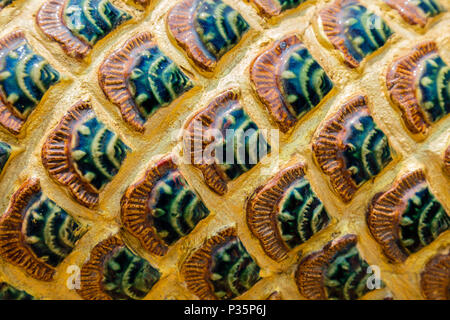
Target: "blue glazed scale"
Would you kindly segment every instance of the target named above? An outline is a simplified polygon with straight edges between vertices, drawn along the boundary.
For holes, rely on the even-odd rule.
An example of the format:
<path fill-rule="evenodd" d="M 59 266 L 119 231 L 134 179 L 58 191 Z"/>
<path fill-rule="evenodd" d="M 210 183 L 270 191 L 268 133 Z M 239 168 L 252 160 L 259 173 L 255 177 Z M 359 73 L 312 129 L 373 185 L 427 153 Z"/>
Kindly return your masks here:
<path fill-rule="evenodd" d="M 284 94 L 290 112 L 298 119 L 320 103 L 327 94 L 332 90 L 333 84 L 323 69 L 311 55 L 303 45 L 299 44 L 294 46 L 285 54 L 281 77 Z"/>
<path fill-rule="evenodd" d="M 194 27 L 199 37 L 201 43 L 214 58 L 216 60 L 218 60 L 238 43 L 242 37 L 250 28 L 248 24 L 238 12 L 220 0 L 197 0 L 194 18 Z"/>
<path fill-rule="evenodd" d="M 134 254 L 126 246 L 120 246 L 108 255 L 103 263 L 103 275 L 101 284 L 104 290 L 109 296 L 115 300 L 139 300 L 144 298 L 161 276 L 158 270 L 152 267 L 148 261 Z"/>
<path fill-rule="evenodd" d="M 220 166 L 229 180 L 233 180 L 251 169 L 266 155 L 270 152 L 270 146 L 267 142 L 257 126 L 251 119 L 242 107 L 236 107 L 225 110 L 216 120 L 216 128 L 220 130 L 223 134 L 223 141 L 215 146 L 215 153 L 216 163 Z"/>
<path fill-rule="evenodd" d="M 193 88 L 193 83 L 181 70 L 173 61 L 166 56 L 155 46 L 154 46 L 140 53 L 136 63 L 130 73 L 129 82 L 130 86 L 130 90 L 142 116 L 146 119 L 152 115 L 158 109 L 169 105 L 173 101 L 186 92 Z"/>
<path fill-rule="evenodd" d="M 40 101 L 50 87 L 59 81 L 60 77 L 59 73 L 42 57 L 34 53 L 32 49 L 24 38 L 19 38 L 12 43 L 7 47 L 0 48 L 0 85 L 7 103 L 19 114 L 22 119 L 26 119 Z"/>
<path fill-rule="evenodd" d="M 78 38 L 83 40 L 88 44 L 93 45 L 104 37 L 118 26 L 125 21 L 131 19 L 131 16 L 127 13 L 113 6 L 109 1 L 101 0 L 68 0 L 63 11 L 63 20 L 68 29 Z"/>
<path fill-rule="evenodd" d="M 352 118 L 347 121 L 347 132 L 342 143 L 346 146 L 343 156 L 345 161 L 346 168 L 350 170 L 353 181 L 359 186 L 373 178 L 392 161 L 390 147 L 386 136 L 378 127 L 371 116 L 365 113 L 358 112 L 354 114 Z"/>
<path fill-rule="evenodd" d="M 0 173 L 2 172 L 11 155 L 11 153 L 12 149 L 10 145 L 4 142 L 0 142 Z"/>
<path fill-rule="evenodd" d="M 151 220 L 159 236 L 169 245 L 191 232 L 200 221 L 209 215 L 209 211 L 200 198 L 190 187 L 187 182 L 178 170 L 172 170 L 156 182 L 151 192 L 149 204 L 152 214 Z"/>
<path fill-rule="evenodd" d="M 122 163 L 131 149 L 126 146 L 115 133 L 111 131 L 101 122 L 96 117 L 92 117 L 79 124 L 76 128 L 72 144 L 72 158 L 77 169 L 86 180 L 99 191 L 108 183 L 109 183 L 119 170 Z"/>
<path fill-rule="evenodd" d="M 211 259 L 211 266 L 210 281 L 212 285 L 214 294 L 218 299 L 232 299 L 244 293 L 260 280 L 259 274 L 260 268 L 247 252 L 239 239 L 235 237 L 215 249 Z"/>
<path fill-rule="evenodd" d="M 22 229 L 25 243 L 30 247 L 38 259 L 53 267 L 57 267 L 62 262 L 66 256 L 70 254 L 75 246 L 76 242 L 81 238 L 84 232 L 80 224 L 73 219 L 67 212 L 47 197 L 41 191 L 33 195 L 28 203 L 24 213 Z"/>
<path fill-rule="evenodd" d="M 277 214 L 277 219 L 281 237 L 288 247 L 292 249 L 310 239 L 315 234 L 325 228 L 330 223 L 330 218 L 322 203 L 313 191 L 308 181 L 303 177 L 294 182 L 285 192 L 280 202 L 280 210 Z"/>

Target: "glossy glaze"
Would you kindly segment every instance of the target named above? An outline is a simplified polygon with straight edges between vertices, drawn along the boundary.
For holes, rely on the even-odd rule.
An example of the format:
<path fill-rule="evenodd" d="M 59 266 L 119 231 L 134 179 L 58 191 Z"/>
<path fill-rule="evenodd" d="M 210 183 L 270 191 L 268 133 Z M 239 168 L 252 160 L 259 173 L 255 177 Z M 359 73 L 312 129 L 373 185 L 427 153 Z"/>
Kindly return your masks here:
<path fill-rule="evenodd" d="M 117 50 L 106 58 L 99 70 L 99 79 L 101 87 L 108 98 L 120 108 L 124 120 L 132 126 L 135 130 L 143 132 L 145 122 L 156 112 L 161 108 L 166 107 L 186 92 L 193 88 L 193 83 L 179 67 L 159 49 L 150 33 L 145 32 L 133 37 L 124 44 L 121 49 Z"/>
<path fill-rule="evenodd" d="M 37 22 L 42 31 L 49 37 L 59 43 L 67 54 L 76 58 L 84 58 L 89 52 L 94 44 L 106 36 L 124 22 L 130 19 L 132 16 L 116 7 L 110 2 L 106 0 L 47 0 L 40 9 L 37 16 Z"/>
<path fill-rule="evenodd" d="M 77 201 L 88 207 L 97 205 L 99 193 L 113 178 L 117 173 L 126 157 L 127 153 L 131 151 L 119 137 L 98 120 L 89 103 L 80 101 L 67 112 L 58 125 L 48 137 L 42 149 L 42 160 L 45 167 L 51 176 L 60 183 L 67 186 Z"/>
<path fill-rule="evenodd" d="M 34 297 L 29 294 L 26 292 L 18 289 L 4 282 L 0 282 L 0 300 L 34 300 Z"/>
<path fill-rule="evenodd" d="M 430 18 L 432 18 L 440 14 L 445 11 L 445 9 L 438 0 L 413 0 L 415 1 L 407 0 L 384 0 L 389 6 L 397 10 L 402 17 L 405 21 L 412 25 L 418 25 L 423 28 L 425 27 Z"/>
<path fill-rule="evenodd" d="M 369 11 L 357 0 L 335 0 L 332 4 L 320 11 L 321 27 L 326 36 L 333 46 L 341 52 L 347 65 L 353 68 L 357 68 L 364 59 L 382 47 L 393 33 L 393 32 L 382 18 Z"/>
<path fill-rule="evenodd" d="M 328 175 L 335 190 L 344 201 L 350 201 L 358 189 L 365 183 L 378 175 L 392 160 L 391 150 L 386 135 L 378 128 L 371 115 L 368 108 L 368 100 L 366 96 L 354 96 L 346 103 L 338 111 L 319 131 L 313 142 L 314 155 L 322 170 Z"/>
<path fill-rule="evenodd" d="M 19 30 L 8 35 L 0 40 L 0 124 L 14 134 L 18 134 L 22 128 L 30 113 L 34 110 L 50 87 L 59 81 L 60 75 L 43 57 L 35 53 L 25 38 L 24 33 Z"/>
<path fill-rule="evenodd" d="M 369 265 L 361 256 L 356 246 L 357 242 L 357 235 L 347 235 L 329 242 L 322 250 L 313 253 L 309 255 L 301 261 L 297 269 L 296 278 L 297 285 L 301 294 L 307 298 L 313 300 L 355 300 L 361 298 L 371 290 L 367 287 L 367 283 L 371 274 L 367 272 Z M 380 286 L 385 286 L 382 282 Z"/>
<path fill-rule="evenodd" d="M 169 246 L 190 233 L 198 223 L 209 215 L 209 211 L 193 188 L 189 185 L 170 155 L 160 160 L 145 173 L 144 178 L 128 188 L 121 201 L 121 218 L 126 230 L 138 238 L 146 250 L 158 255 L 164 255 L 167 251 Z"/>
<path fill-rule="evenodd" d="M 450 300 L 450 251 L 448 247 L 446 250 L 447 252 L 444 251 L 437 254 L 428 260 L 421 274 L 420 284 L 424 297 L 429 300 Z"/>
<path fill-rule="evenodd" d="M 252 120 L 239 102 L 240 94 L 239 90 L 228 90 L 217 97 L 205 108 L 200 111 L 188 121 L 184 140 L 185 148 L 191 159 L 191 163 L 202 171 L 205 181 L 210 188 L 219 194 L 224 195 L 227 191 L 227 183 L 237 178 L 250 170 L 265 156 L 270 152 L 270 147 L 257 126 Z M 220 137 L 212 141 L 207 137 L 207 133 L 211 128 L 220 132 Z M 200 146 L 204 152 L 207 148 L 215 152 L 205 152 L 200 158 L 194 150 Z"/>
<path fill-rule="evenodd" d="M 196 65 L 205 71 L 209 72 L 213 71 L 218 61 L 228 52 L 238 44 L 243 36 L 251 28 L 245 20 L 236 10 L 220 0 L 183 0 L 174 6 L 169 13 L 167 22 L 169 30 L 176 41 L 186 52 Z"/>
<path fill-rule="evenodd" d="M 92 250 L 88 261 L 84 263 L 81 269 L 81 286 L 77 291 L 80 296 L 86 300 L 139 300 L 145 297 L 159 280 L 161 276 L 160 272 L 155 268 L 146 260 L 133 253 L 118 236 L 113 236 L 96 245 Z"/>
<path fill-rule="evenodd" d="M 183 276 L 189 289 L 202 299 L 214 300 L 221 299 L 232 299 L 242 294 L 251 288 L 254 284 L 260 280 L 259 274 L 260 268 L 248 253 L 236 234 L 236 230 L 231 228 L 223 231 L 205 241 L 203 245 L 191 255 L 183 265 L 182 270 Z"/>
<path fill-rule="evenodd" d="M 257 189 L 248 202 L 247 207 L 247 223 L 251 231 L 259 240 L 265 252 L 273 259 L 278 261 L 286 258 L 290 250 L 307 241 L 315 234 L 328 226 L 330 218 L 320 199 L 315 194 L 305 176 L 304 166 L 300 164 L 285 169 L 280 172 L 263 186 Z"/>
<path fill-rule="evenodd" d="M 252 63 L 250 70 L 250 77 L 253 86 L 259 98 L 268 109 L 271 115 L 277 123 L 283 132 L 287 132 L 300 119 L 307 113 L 321 102 L 333 88 L 333 83 L 322 68 L 312 56 L 300 40 L 297 35 L 289 35 L 278 41 L 262 52 Z"/>
<path fill-rule="evenodd" d="M 37 279 L 48 281 L 52 279 L 55 272 L 55 268 L 71 253 L 77 242 L 83 235 L 86 230 L 63 209 L 50 199 L 42 192 L 39 181 L 35 179 L 29 179 L 16 191 L 12 198 L 8 209 L 0 221 L 0 254 L 5 260 L 22 268 L 31 276 Z"/>
<path fill-rule="evenodd" d="M 265 16 L 269 18 L 277 16 L 290 9 L 296 8 L 307 0 L 251 0 L 257 7 L 261 13 Z"/>
<path fill-rule="evenodd" d="M 450 93 L 449 89 L 450 79 L 450 69 L 440 56 L 435 42 L 430 41 L 421 43 L 412 49 L 407 55 L 403 56 L 396 60 L 390 65 L 386 78 L 386 83 L 389 95 L 394 104 L 399 107 L 403 118 L 407 127 L 412 133 L 426 135 L 433 123 L 438 121 L 450 113 Z"/>
<path fill-rule="evenodd" d="M 0 142 L 0 173 L 2 173 L 5 166 L 9 159 L 10 158 L 12 149 L 10 145 L 4 142 Z"/>
<path fill-rule="evenodd" d="M 382 247 L 385 254 L 391 261 L 399 263 L 404 261 L 412 254 L 417 252 L 431 243 L 442 233 L 446 231 L 450 228 L 450 218 L 442 205 L 431 192 L 426 181 L 424 173 L 421 169 L 402 176 L 399 180 L 398 179 L 388 191 L 379 194 L 374 197 L 368 211 L 367 222 L 370 230 L 373 236 L 379 243 Z"/>

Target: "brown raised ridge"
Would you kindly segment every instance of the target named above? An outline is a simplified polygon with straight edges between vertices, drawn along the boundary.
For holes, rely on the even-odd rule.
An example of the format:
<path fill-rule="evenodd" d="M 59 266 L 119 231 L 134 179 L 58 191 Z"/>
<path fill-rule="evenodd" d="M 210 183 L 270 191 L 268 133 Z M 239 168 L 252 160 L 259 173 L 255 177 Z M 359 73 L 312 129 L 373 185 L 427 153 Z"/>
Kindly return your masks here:
<path fill-rule="evenodd" d="M 140 114 L 128 86 L 128 78 L 134 65 L 138 53 L 152 47 L 157 45 L 149 32 L 143 32 L 126 41 L 120 48 L 105 58 L 100 67 L 98 73 L 99 83 L 104 93 L 112 103 L 119 107 L 123 119 L 134 129 L 139 132 L 144 132 L 145 119 Z"/>
<path fill-rule="evenodd" d="M 211 128 L 215 120 L 217 114 L 226 104 L 231 102 L 235 103 L 239 103 L 240 91 L 236 89 L 230 89 L 221 94 L 217 97 L 205 108 L 201 110 L 192 117 L 186 127 L 186 133 L 184 137 L 186 148 L 192 164 L 196 167 L 201 170 L 206 183 L 211 189 L 220 195 L 224 195 L 228 190 L 226 177 L 216 163 L 209 163 L 204 159 L 202 159 L 202 155 L 198 156 L 195 152 L 195 146 L 202 146 L 202 152 L 211 142 L 212 144 L 214 138 L 210 141 L 206 141 L 205 131 Z M 196 132 L 200 130 L 195 130 L 195 124 L 197 123 L 201 124 L 201 132 Z"/>
<path fill-rule="evenodd" d="M 342 134 L 345 129 L 345 124 L 346 118 L 356 111 L 363 110 L 368 112 L 368 98 L 364 95 L 355 95 L 348 100 L 336 113 L 330 120 L 328 120 L 320 131 L 318 137 L 313 142 L 312 147 L 315 158 L 324 173 L 329 176 L 332 186 L 345 202 L 351 201 L 358 188 L 351 176 L 351 172 L 346 168 L 342 152 L 343 147 L 342 140 Z"/>
<path fill-rule="evenodd" d="M 426 183 L 425 175 L 422 170 L 417 170 L 402 176 L 388 191 L 376 195 L 372 200 L 367 213 L 367 224 L 372 235 L 381 246 L 385 255 L 394 262 L 399 263 L 403 262 L 407 259 L 408 255 L 399 245 L 399 225 L 404 204 L 404 197 L 408 196 L 411 189 L 420 184 Z"/>
<path fill-rule="evenodd" d="M 26 118 L 23 118 L 20 114 L 16 112 L 11 104 L 7 100 L 4 95 L 3 90 L 0 90 L 0 124 L 6 129 L 10 132 L 15 135 L 19 134 L 24 124 L 25 124 Z M 17 42 L 22 41 L 26 41 L 25 36 L 23 31 L 16 31 L 9 34 L 5 37 L 0 40 L 0 51 L 13 47 Z"/>

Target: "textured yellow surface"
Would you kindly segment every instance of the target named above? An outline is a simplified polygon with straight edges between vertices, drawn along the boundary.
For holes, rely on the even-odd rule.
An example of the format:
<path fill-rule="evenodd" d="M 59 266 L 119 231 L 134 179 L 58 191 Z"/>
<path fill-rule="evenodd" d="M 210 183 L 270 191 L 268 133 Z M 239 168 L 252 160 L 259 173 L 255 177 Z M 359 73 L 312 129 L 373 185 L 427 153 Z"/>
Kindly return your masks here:
<path fill-rule="evenodd" d="M 405 23 L 397 13 L 378 0 L 360 0 L 371 10 L 385 18 L 395 34 L 381 50 L 358 70 L 352 70 L 345 66 L 336 53 L 321 45 L 314 30 L 318 12 L 328 1 L 313 1 L 276 19 L 268 21 L 260 17 L 252 5 L 240 0 L 223 0 L 240 12 L 253 28 L 245 38 L 220 64 L 212 78 L 205 77 L 189 63 L 182 51 L 169 38 L 165 22 L 167 13 L 176 1 L 156 0 L 143 12 L 131 4 L 118 0 L 111 2 L 133 15 L 133 19 L 122 25 L 97 44 L 87 58 L 80 62 L 66 56 L 58 44 L 48 39 L 35 24 L 35 16 L 43 0 L 17 0 L 11 5 L 0 12 L 0 38 L 15 30 L 23 30 L 32 47 L 62 73 L 64 79 L 52 88 L 29 118 L 23 131 L 18 137 L 13 137 L 4 130 L 0 130 L 0 140 L 24 149 L 10 163 L 0 183 L 0 212 L 6 211 L 10 197 L 22 182 L 29 177 L 40 177 L 43 191 L 61 207 L 89 226 L 89 230 L 74 250 L 57 269 L 55 280 L 47 283 L 27 277 L 24 272 L 0 260 L 0 275 L 1 279 L 41 299 L 80 299 L 77 293 L 65 286 L 69 275 L 66 270 L 69 265 L 82 265 L 95 245 L 120 229 L 120 199 L 128 186 L 136 181 L 152 163 L 170 152 L 181 156 L 180 130 L 189 117 L 226 89 L 240 87 L 243 97 L 241 103 L 260 128 L 276 129 L 267 112 L 254 95 L 250 85 L 248 68 L 251 62 L 265 46 L 285 35 L 294 32 L 298 34 L 315 59 L 323 66 L 336 86 L 329 99 L 300 120 L 292 132 L 281 137 L 278 163 L 271 157 L 231 183 L 227 195 L 219 196 L 208 189 L 199 172 L 189 165 L 181 164 L 181 170 L 189 182 L 200 194 L 212 215 L 199 223 L 192 233 L 171 247 L 167 255 L 161 258 L 150 255 L 143 251 L 136 240 L 125 238 L 133 249 L 148 260 L 162 272 L 162 277 L 145 299 L 195 299 L 181 279 L 179 271 L 181 263 L 190 251 L 200 245 L 206 237 L 227 226 L 236 225 L 241 241 L 260 266 L 262 279 L 240 299 L 266 299 L 273 291 L 279 291 L 284 299 L 304 299 L 297 290 L 294 279 L 294 272 L 301 257 L 324 246 L 331 239 L 350 233 L 358 234 L 360 254 L 372 265 L 380 265 L 382 278 L 387 285 L 387 289 L 369 294 L 365 298 L 382 298 L 389 290 L 395 299 L 422 299 L 419 284 L 419 274 L 428 259 L 450 242 L 450 232 L 446 232 L 430 245 L 410 257 L 404 264 L 394 265 L 387 262 L 379 246 L 370 235 L 364 219 L 369 200 L 377 193 L 386 190 L 400 174 L 423 167 L 432 191 L 450 213 L 450 178 L 443 173 L 442 156 L 450 141 L 450 120 L 448 116 L 433 125 L 426 139 L 421 141 L 408 133 L 398 110 L 391 105 L 385 93 L 385 76 L 388 65 L 397 57 L 405 54 L 415 45 L 424 40 L 436 40 L 442 58 L 450 65 L 450 12 L 441 15 L 423 32 Z M 65 189 L 50 179 L 41 163 L 40 151 L 44 140 L 68 109 L 80 99 L 89 99 L 98 117 L 117 133 L 133 150 L 114 179 L 101 193 L 99 207 L 94 210 L 89 210 L 75 202 Z M 147 121 L 145 134 L 138 134 L 124 123 L 117 107 L 107 100 L 98 84 L 97 71 L 105 56 L 122 45 L 126 40 L 142 31 L 149 31 L 154 35 L 161 50 L 181 66 L 195 80 L 196 88 L 168 107 L 160 110 Z M 359 93 L 367 94 L 370 103 L 369 107 L 376 122 L 388 137 L 395 154 L 393 162 L 374 180 L 363 185 L 352 201 L 346 204 L 333 192 L 327 178 L 314 162 L 311 149 L 311 139 L 323 120 L 330 115 L 351 96 Z M 263 184 L 279 170 L 300 160 L 307 164 L 307 177 L 333 219 L 331 226 L 292 252 L 287 260 L 277 264 L 265 254 L 256 238 L 251 235 L 245 221 L 245 201 L 259 185 Z M 450 9 L 449 2 L 440 1 Z"/>

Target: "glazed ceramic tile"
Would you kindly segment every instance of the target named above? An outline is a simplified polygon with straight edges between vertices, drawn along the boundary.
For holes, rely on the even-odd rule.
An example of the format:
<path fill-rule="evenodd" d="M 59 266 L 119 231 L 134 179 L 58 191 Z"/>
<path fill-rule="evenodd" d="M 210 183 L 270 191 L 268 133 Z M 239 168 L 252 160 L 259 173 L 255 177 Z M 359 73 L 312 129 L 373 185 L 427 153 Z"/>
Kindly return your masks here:
<path fill-rule="evenodd" d="M 184 263 L 182 269 L 183 276 L 189 289 L 201 299 L 213 300 L 224 299 L 232 299 L 242 294 L 251 288 L 260 279 L 259 274 L 260 268 L 248 253 L 236 234 L 236 230 L 232 228 L 222 231 L 205 241 L 201 248 L 197 249 Z"/>
<path fill-rule="evenodd" d="M 47 0 L 38 11 L 37 16 L 37 23 L 43 33 L 53 40 L 59 43 L 65 52 L 70 56 L 77 58 L 84 58 L 91 50 L 94 45 L 124 22 L 131 19 L 131 15 L 114 6 L 111 2 L 103 0 Z"/>
<path fill-rule="evenodd" d="M 183 0 L 178 3 L 170 10 L 167 21 L 168 28 L 178 45 L 185 50 L 189 58 L 201 69 L 205 71 L 210 72 L 214 70 L 219 60 L 239 43 L 241 39 L 250 28 L 246 20 L 242 17 L 238 11 L 221 0 Z"/>
<path fill-rule="evenodd" d="M 367 223 L 372 234 L 375 239 L 382 247 L 385 254 L 391 261 L 399 263 L 404 261 L 412 254 L 417 252 L 431 243 L 442 233 L 446 231 L 450 228 L 450 218 L 442 205 L 435 197 L 432 193 L 429 188 L 423 171 L 417 170 L 403 176 L 398 180 L 394 184 L 389 190 L 374 197 L 370 206 L 367 216 Z"/>
<path fill-rule="evenodd" d="M 144 131 L 144 124 L 158 109 L 169 106 L 175 100 L 188 91 L 193 88 L 193 82 L 178 66 L 159 49 L 150 33 L 141 33 L 127 41 L 121 48 L 110 55 L 105 60 L 99 70 L 99 82 L 108 99 L 118 106 L 125 121 L 138 131 Z"/>
<path fill-rule="evenodd" d="M 330 218 L 323 204 L 314 192 L 305 176 L 305 170 L 303 165 L 299 164 L 282 170 L 265 185 L 257 189 L 248 202 L 247 207 L 247 223 L 253 235 L 257 237 L 266 253 L 274 260 L 281 260 L 286 258 L 290 250 L 307 241 L 315 234 L 325 228 L 330 223 Z"/>
<path fill-rule="evenodd" d="M 309 0 L 249 0 L 254 3 L 262 14 L 267 17 L 272 17 L 277 16 L 286 11 L 292 9 L 299 7 L 300 5 L 304 3 Z"/>
<path fill-rule="evenodd" d="M 227 183 L 237 178 L 252 169 L 264 156 L 270 152 L 270 147 L 256 125 L 251 119 L 239 102 L 240 94 L 239 90 L 228 90 L 217 97 L 206 107 L 193 116 L 188 122 L 184 139 L 185 147 L 192 164 L 202 171 L 205 182 L 212 190 L 221 195 L 225 194 L 228 190 Z M 217 130 L 222 134 L 211 142 L 206 133 L 211 129 Z M 200 146 L 204 152 L 207 148 L 215 150 L 214 154 L 209 155 L 206 151 L 199 157 L 196 149 Z"/>
<path fill-rule="evenodd" d="M 294 126 L 297 121 L 322 101 L 333 88 L 333 84 L 324 70 L 311 55 L 307 49 L 296 35 L 290 35 L 276 42 L 255 59 L 250 68 L 250 79 L 258 97 L 267 108 L 271 116 L 277 123 L 282 131 L 286 132 Z"/>
<path fill-rule="evenodd" d="M 424 268 L 421 274 L 421 285 L 422 291 L 425 297 L 430 300 L 450 300 L 450 293 L 449 288 L 450 276 L 448 271 L 450 268 L 450 253 L 448 252 L 446 253 L 440 253 L 431 258 L 427 263 Z"/>
<path fill-rule="evenodd" d="M 87 207 L 92 208 L 98 204 L 100 191 L 109 183 L 118 172 L 130 149 L 120 138 L 117 134 L 108 129 L 105 124 L 98 120 L 89 103 L 81 101 L 71 108 L 48 137 L 42 149 L 42 161 L 49 174 L 55 181 L 68 188 L 71 193 L 77 201 Z"/>
<path fill-rule="evenodd" d="M 145 249 L 157 255 L 164 255 L 167 251 L 169 246 L 192 231 L 198 223 L 209 215 L 209 211 L 206 207 L 197 193 L 189 185 L 178 168 L 171 156 L 167 156 L 159 161 L 147 171 L 142 179 L 128 188 L 121 201 L 121 218 L 125 229 L 138 238 Z"/>
<path fill-rule="evenodd" d="M 20 290 L 4 282 L 0 282 L 0 300 L 32 300 L 35 298 L 26 292 L 22 290 Z"/>
<path fill-rule="evenodd" d="M 85 300 L 139 300 L 145 297 L 160 278 L 161 273 L 147 261 L 133 253 L 123 242 L 119 237 L 113 236 L 96 245 L 91 251 L 89 260 L 82 265 L 81 272 L 81 288 L 77 290 L 78 294 Z"/>
<path fill-rule="evenodd" d="M 342 199 L 347 202 L 351 200 L 356 192 L 363 184 L 377 176 L 392 160 L 392 153 L 387 137 L 378 127 L 372 117 L 368 108 L 368 100 L 366 96 L 354 96 L 337 111 L 323 126 L 319 131 L 312 145 L 315 158 L 321 169 L 330 179 L 332 186 Z"/>
<path fill-rule="evenodd" d="M 6 129 L 14 134 L 18 134 L 21 130 L 30 114 L 37 106 L 50 87 L 59 81 L 60 75 L 43 57 L 35 53 L 26 39 L 23 31 L 16 31 L 8 35 L 0 40 L 0 124 Z"/>
<path fill-rule="evenodd" d="M 394 61 L 391 65 L 386 77 L 386 83 L 391 100 L 400 109 L 403 118 L 408 129 L 415 134 L 427 134 L 431 125 L 450 113 L 450 94 L 448 89 L 448 85 L 450 78 L 450 69 L 440 56 L 435 42 L 425 42 L 418 45 L 408 54 Z"/>
<path fill-rule="evenodd" d="M 425 27 L 430 18 L 432 18 L 440 14 L 445 11 L 445 8 L 439 3 L 443 0 L 417 0 L 413 1 L 407 0 L 385 0 L 386 3 L 400 14 L 405 21 L 412 25 L 418 25 L 423 28 Z"/>
<path fill-rule="evenodd" d="M 320 31 L 325 39 L 335 47 L 342 55 L 346 64 L 352 68 L 357 68 L 364 59 L 378 50 L 383 47 L 393 32 L 383 19 L 367 9 L 357 0 L 337 0 L 320 11 Z"/>
<path fill-rule="evenodd" d="M 300 292 L 309 299 L 316 300 L 353 300 L 361 298 L 370 291 L 367 285 L 367 281 L 371 275 L 367 271 L 369 265 L 361 256 L 356 245 L 357 241 L 356 235 L 347 235 L 329 242 L 322 250 L 313 253 L 309 255 L 301 261 L 298 267 L 296 275 L 296 281 Z"/>

